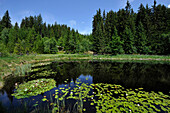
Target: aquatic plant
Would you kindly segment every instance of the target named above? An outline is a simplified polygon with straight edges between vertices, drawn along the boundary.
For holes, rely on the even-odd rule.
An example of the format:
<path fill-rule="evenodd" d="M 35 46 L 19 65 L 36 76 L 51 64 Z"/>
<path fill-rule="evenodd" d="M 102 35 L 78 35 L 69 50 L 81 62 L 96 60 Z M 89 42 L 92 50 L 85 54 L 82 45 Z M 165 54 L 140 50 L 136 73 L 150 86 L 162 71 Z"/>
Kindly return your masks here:
<path fill-rule="evenodd" d="M 28 74 L 29 71 L 30 73 L 31 68 L 31 64 L 24 64 L 26 65 L 19 66 L 18 65 L 13 73 L 14 75 L 21 76 Z"/>
<path fill-rule="evenodd" d="M 60 97 L 57 95 L 59 94 L 59 90 L 57 90 L 58 93 L 56 93 L 55 98 L 60 100 L 61 101 L 66 101 L 63 99 L 73 99 L 78 101 L 74 104 L 73 109 L 76 108 L 76 112 L 82 113 L 80 112 L 86 111 L 86 108 L 83 108 L 83 103 L 88 102 L 86 101 L 90 102 L 90 105 L 95 107 L 96 108 L 96 112 L 100 113 L 105 112 L 170 112 L 170 96 L 166 95 L 161 92 L 155 93 L 157 92 L 147 92 L 142 89 L 144 88 L 139 88 L 134 90 L 130 89 L 126 89 L 120 85 L 99 83 L 89 85 L 85 83 L 81 83 L 79 80 L 74 83 L 76 83 L 76 87 L 72 88 L 74 89 L 68 90 L 71 88 L 60 88 L 61 92 L 63 92 L 64 93 L 60 93 Z"/>
<path fill-rule="evenodd" d="M 29 77 L 28 75 L 28 78 L 32 78 L 43 77 L 48 77 L 54 75 L 56 75 L 58 73 L 51 70 L 46 71 L 48 70 L 46 70 L 44 71 L 30 75 Z M 36 70 L 32 71 L 32 72 L 36 72 L 34 71 Z M 37 70 L 38 70 L 38 69 L 37 68 Z"/>
<path fill-rule="evenodd" d="M 37 95 L 45 92 L 50 90 L 54 88 L 56 84 L 55 80 L 51 79 L 38 79 L 36 80 L 29 81 L 26 83 L 21 84 L 17 87 L 16 88 L 16 89 L 12 95 L 12 96 L 16 96 L 14 97 L 18 99 L 23 98 L 27 98 L 32 96 L 36 96 Z"/>

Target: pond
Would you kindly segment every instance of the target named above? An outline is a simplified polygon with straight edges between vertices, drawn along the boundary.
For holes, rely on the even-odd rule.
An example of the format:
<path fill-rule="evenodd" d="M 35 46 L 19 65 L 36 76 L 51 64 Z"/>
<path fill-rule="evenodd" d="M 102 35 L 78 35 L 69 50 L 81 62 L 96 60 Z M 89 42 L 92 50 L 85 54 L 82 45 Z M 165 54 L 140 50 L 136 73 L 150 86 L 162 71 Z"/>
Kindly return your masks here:
<path fill-rule="evenodd" d="M 57 61 L 56 62 L 46 63 L 46 65 L 35 64 L 29 73 L 26 77 L 18 76 L 11 76 L 6 78 L 4 83 L 4 87 L 0 91 L 0 112 L 20 113 L 27 112 L 36 113 L 61 112 L 73 113 L 78 112 L 91 113 L 100 112 L 98 113 L 111 112 L 170 112 L 170 65 L 166 64 L 156 63 L 157 64 L 149 63 L 118 62 L 108 61 L 67 61 L 63 62 Z"/>

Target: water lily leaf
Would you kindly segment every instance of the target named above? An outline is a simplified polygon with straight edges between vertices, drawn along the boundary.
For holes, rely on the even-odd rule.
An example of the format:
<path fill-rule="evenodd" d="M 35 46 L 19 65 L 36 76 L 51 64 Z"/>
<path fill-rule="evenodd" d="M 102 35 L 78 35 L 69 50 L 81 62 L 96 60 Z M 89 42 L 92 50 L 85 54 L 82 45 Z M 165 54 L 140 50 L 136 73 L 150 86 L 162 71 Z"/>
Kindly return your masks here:
<path fill-rule="evenodd" d="M 14 97 L 18 99 L 23 98 L 27 98 L 32 96 L 36 96 L 37 95 L 45 92 L 50 90 L 54 88 L 56 83 L 55 80 L 51 79 L 38 79 L 36 80 L 29 81 L 26 83 L 20 84 L 16 90 L 12 95 L 12 96 L 16 96 Z"/>

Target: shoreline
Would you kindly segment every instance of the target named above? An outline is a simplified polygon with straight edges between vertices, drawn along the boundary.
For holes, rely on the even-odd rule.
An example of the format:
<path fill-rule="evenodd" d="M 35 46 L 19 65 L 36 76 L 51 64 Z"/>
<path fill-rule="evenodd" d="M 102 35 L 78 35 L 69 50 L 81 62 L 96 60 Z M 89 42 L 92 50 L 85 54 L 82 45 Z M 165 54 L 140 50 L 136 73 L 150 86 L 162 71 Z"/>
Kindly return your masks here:
<path fill-rule="evenodd" d="M 120 61 L 124 61 L 126 62 L 130 61 L 134 62 L 141 61 L 146 61 L 151 62 L 149 61 L 158 62 L 170 63 L 170 56 L 166 56 L 152 55 L 117 55 L 113 56 L 107 55 L 91 55 L 73 54 L 41 54 L 39 55 L 27 55 L 15 57 L 8 57 L 0 58 L 0 63 L 1 61 L 0 68 L 1 68 L 0 71 L 1 71 L 0 74 L 1 78 L 3 78 L 11 74 L 15 70 L 16 66 L 21 66 L 25 64 L 31 64 L 43 62 L 51 62 L 57 60 L 103 60 Z"/>

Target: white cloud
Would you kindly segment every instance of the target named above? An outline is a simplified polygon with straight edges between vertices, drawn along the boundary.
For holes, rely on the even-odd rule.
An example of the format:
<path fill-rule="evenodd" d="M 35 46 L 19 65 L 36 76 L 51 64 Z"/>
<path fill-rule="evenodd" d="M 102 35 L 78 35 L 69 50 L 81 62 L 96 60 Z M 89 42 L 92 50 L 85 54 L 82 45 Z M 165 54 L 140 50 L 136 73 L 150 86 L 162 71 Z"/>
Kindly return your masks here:
<path fill-rule="evenodd" d="M 23 17 L 22 18 L 30 16 L 34 16 L 35 14 L 35 12 L 30 10 L 24 10 L 20 12 L 19 15 Z"/>
<path fill-rule="evenodd" d="M 69 22 L 71 26 L 76 26 L 76 21 L 74 20 L 70 20 Z"/>
<path fill-rule="evenodd" d="M 84 35 L 91 34 L 92 31 L 89 29 L 84 29 L 86 30 L 79 31 L 79 33 Z"/>
<path fill-rule="evenodd" d="M 169 3 L 168 8 L 170 8 L 170 4 Z"/>

